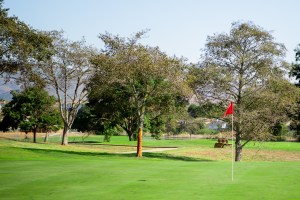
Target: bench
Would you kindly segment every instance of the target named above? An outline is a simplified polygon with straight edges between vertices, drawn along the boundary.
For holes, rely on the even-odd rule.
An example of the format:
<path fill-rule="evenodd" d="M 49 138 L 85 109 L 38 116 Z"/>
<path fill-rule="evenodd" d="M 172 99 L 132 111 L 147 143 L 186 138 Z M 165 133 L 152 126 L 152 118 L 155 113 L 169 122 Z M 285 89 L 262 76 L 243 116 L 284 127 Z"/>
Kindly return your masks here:
<path fill-rule="evenodd" d="M 219 138 L 217 143 L 215 143 L 214 148 L 224 148 L 224 146 L 229 146 L 233 144 L 228 144 L 228 139 L 223 138 Z"/>

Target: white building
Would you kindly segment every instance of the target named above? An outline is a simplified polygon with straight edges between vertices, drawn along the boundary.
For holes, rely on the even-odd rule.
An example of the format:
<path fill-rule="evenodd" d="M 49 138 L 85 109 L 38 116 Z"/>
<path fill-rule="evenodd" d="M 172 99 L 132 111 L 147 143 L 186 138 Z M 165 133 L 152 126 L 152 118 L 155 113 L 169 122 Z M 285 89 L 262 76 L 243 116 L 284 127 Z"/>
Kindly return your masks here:
<path fill-rule="evenodd" d="M 212 130 L 220 130 L 228 128 L 228 124 L 225 122 L 221 120 L 217 119 L 218 120 L 214 120 L 208 124 L 208 128 Z"/>

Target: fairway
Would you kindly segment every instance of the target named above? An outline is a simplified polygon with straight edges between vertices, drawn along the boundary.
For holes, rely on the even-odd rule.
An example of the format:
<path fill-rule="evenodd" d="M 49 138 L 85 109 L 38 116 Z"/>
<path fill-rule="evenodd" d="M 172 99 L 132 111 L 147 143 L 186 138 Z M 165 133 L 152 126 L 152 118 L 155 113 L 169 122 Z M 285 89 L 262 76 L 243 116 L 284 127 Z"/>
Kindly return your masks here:
<path fill-rule="evenodd" d="M 140 159 L 135 158 L 133 154 L 118 154 L 92 151 L 88 152 L 74 146 L 62 147 L 56 144 L 34 144 L 0 139 L 0 199 L 299 199 L 300 195 L 299 189 L 300 185 L 300 162 L 246 162 L 236 163 L 234 181 L 231 181 L 231 163 L 227 161 L 212 161 L 205 159 L 189 159 L 179 156 L 168 156 L 163 153 L 144 153 L 144 158 Z"/>

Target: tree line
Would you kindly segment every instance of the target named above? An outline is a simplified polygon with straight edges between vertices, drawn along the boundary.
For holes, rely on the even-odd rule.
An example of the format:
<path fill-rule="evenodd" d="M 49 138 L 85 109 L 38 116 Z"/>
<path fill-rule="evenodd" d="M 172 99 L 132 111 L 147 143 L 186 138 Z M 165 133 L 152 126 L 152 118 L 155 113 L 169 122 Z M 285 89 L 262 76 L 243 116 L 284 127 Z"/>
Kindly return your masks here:
<path fill-rule="evenodd" d="M 130 140 L 138 140 L 137 156 L 142 157 L 142 132 L 148 127 L 152 133 L 159 134 L 170 129 L 176 114 L 185 111 L 191 97 L 196 97 L 204 112 L 208 111 L 213 112 L 212 108 L 225 109 L 229 102 L 234 102 L 235 107 L 234 120 L 236 160 L 240 162 L 243 148 L 250 140 L 265 140 L 269 138 L 273 126 L 290 120 L 299 135 L 299 107 L 300 103 L 299 80 L 299 60 L 300 50 L 296 48 L 296 61 L 292 64 L 285 62 L 284 58 L 286 50 L 283 44 L 277 43 L 271 33 L 251 22 L 234 22 L 229 32 L 208 36 L 200 61 L 196 64 L 188 63 L 186 59 L 168 55 L 159 48 L 141 44 L 140 41 L 147 31 L 140 31 L 131 37 L 126 38 L 108 33 L 100 34 L 99 38 L 104 42 L 104 47 L 99 50 L 86 44 L 84 40 L 74 42 L 66 39 L 63 32 L 53 31 L 48 32 L 35 30 L 15 17 L 8 17 L 8 9 L 3 8 L 3 1 L 0 1 L 1 42 L 0 47 L 0 73 L 7 81 L 14 80 L 23 86 L 23 90 L 19 92 L 13 92 L 13 100 L 3 108 L 4 117 L 2 123 L 2 130 L 4 121 L 7 127 L 18 128 L 36 133 L 37 128 L 43 128 L 47 132 L 60 126 L 63 127 L 62 145 L 68 145 L 68 133 L 76 120 L 86 120 L 86 126 L 80 126 L 84 132 L 90 130 L 108 132 L 118 129 L 125 131 Z M 286 77 L 288 71 L 298 82 L 295 86 Z M 49 92 L 55 96 L 50 96 Z"/>

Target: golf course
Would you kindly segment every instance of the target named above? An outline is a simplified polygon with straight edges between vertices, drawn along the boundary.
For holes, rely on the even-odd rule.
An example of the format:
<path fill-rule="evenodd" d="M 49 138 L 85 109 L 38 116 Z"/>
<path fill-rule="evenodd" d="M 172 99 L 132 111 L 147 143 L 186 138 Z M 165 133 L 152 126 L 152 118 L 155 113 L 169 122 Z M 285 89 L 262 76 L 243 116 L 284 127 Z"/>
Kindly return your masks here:
<path fill-rule="evenodd" d="M 70 142 L 69 146 L 60 146 L 58 138 L 52 137 L 49 143 L 42 143 L 42 137 L 36 144 L 26 141 L 9 139 L 5 138 L 0 138 L 0 199 L 300 199 L 300 144 L 295 142 L 277 142 L 251 143 L 244 149 L 243 161 L 234 164 L 234 181 L 231 180 L 231 148 L 227 147 L 223 149 L 214 149 L 213 144 L 217 141 L 213 139 L 174 140 L 151 140 L 151 138 L 144 138 L 143 158 L 136 158 L 134 153 L 136 142 L 130 142 L 126 136 L 113 136 L 110 143 L 103 143 L 103 136 L 90 136 L 84 140 L 78 136 L 69 137 Z M 158 147 L 174 147 L 165 151 Z M 155 148 L 159 151 L 146 152 Z"/>
<path fill-rule="evenodd" d="M 97 0 L 77 1 L 0 0 L 0 200 L 300 200 L 300 26 L 295 26 L 295 20 L 300 18 L 300 1 L 160 1 L 101 1 Z"/>

